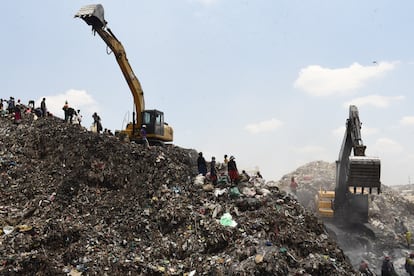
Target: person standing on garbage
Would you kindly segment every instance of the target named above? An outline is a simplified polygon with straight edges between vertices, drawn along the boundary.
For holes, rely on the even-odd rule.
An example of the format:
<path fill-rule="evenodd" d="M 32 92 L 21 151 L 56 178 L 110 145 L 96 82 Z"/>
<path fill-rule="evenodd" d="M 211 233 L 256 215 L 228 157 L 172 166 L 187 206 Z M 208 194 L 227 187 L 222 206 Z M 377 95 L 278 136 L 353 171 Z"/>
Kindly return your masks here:
<path fill-rule="evenodd" d="M 213 156 L 210 163 L 210 178 L 214 186 L 215 185 L 217 184 L 217 173 L 215 157 Z"/>
<path fill-rule="evenodd" d="M 237 184 L 239 176 L 237 166 L 235 161 L 235 157 L 233 156 L 231 156 L 229 161 L 227 165 L 228 167 L 228 173 L 230 178 L 230 182 L 236 184 Z"/>
<path fill-rule="evenodd" d="M 411 231 L 406 231 L 405 236 L 408 250 L 409 248 L 410 250 L 411 243 L 412 235 Z"/>
<path fill-rule="evenodd" d="M 395 270 L 393 263 L 391 260 L 392 259 L 388 256 L 385 256 L 383 262 L 382 261 L 381 272 L 381 276 L 396 276 L 398 275 Z"/>
<path fill-rule="evenodd" d="M 103 130 L 102 129 L 101 118 L 100 117 L 95 111 L 92 116 L 94 121 L 94 125 L 96 128 L 96 132 L 99 133 L 101 133 L 99 132 Z"/>
<path fill-rule="evenodd" d="M 40 107 L 42 111 L 42 117 L 46 117 L 47 113 L 46 102 L 45 103 L 46 99 L 44 97 L 41 102 L 41 106 Z"/>
<path fill-rule="evenodd" d="M 229 161 L 228 159 L 228 155 L 226 153 L 224 156 L 224 165 L 227 165 Z"/>
<path fill-rule="evenodd" d="M 414 253 L 410 253 L 408 257 L 407 256 L 405 264 L 404 266 L 406 271 L 410 276 L 414 276 Z"/>
<path fill-rule="evenodd" d="M 62 109 L 64 112 L 64 119 L 66 123 L 68 120 L 68 110 L 69 108 L 68 101 L 65 101 L 65 103 Z"/>
<path fill-rule="evenodd" d="M 207 167 L 205 158 L 203 157 L 203 153 L 201 152 L 199 152 L 199 155 L 197 160 L 198 172 L 200 174 L 204 176 L 206 176 L 207 172 Z"/>
<path fill-rule="evenodd" d="M 147 133 L 146 126 L 147 125 L 143 124 L 140 131 L 140 134 L 142 142 L 143 143 L 145 147 L 149 149 L 150 147 L 149 142 L 147 138 Z"/>
<path fill-rule="evenodd" d="M 14 97 L 10 97 L 9 101 L 7 102 L 8 104 L 8 114 L 12 114 L 15 110 L 15 102 Z"/>
<path fill-rule="evenodd" d="M 291 179 L 290 188 L 292 193 L 295 195 L 297 194 L 297 190 L 298 186 L 297 182 L 296 182 L 294 177 L 292 175 Z"/>
<path fill-rule="evenodd" d="M 22 117 L 21 110 L 19 105 L 15 105 L 14 110 L 14 123 L 16 124 L 20 124 Z"/>

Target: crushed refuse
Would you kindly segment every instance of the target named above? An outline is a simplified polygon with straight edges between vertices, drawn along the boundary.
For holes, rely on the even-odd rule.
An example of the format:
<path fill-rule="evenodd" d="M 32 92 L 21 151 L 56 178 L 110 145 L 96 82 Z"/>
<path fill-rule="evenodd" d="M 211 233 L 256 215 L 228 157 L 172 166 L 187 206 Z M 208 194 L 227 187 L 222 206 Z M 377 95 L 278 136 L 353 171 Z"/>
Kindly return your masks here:
<path fill-rule="evenodd" d="M 171 145 L 146 149 L 143 145 L 122 142 L 114 136 L 92 133 L 77 125 L 66 124 L 60 119 L 52 117 L 35 119 L 27 114 L 17 126 L 9 117 L 0 117 L 0 170 L 1 174 L 0 191 L 0 275 L 268 275 L 358 275 L 348 258 L 326 231 L 322 223 L 287 192 L 279 189 L 274 182 L 246 181 L 233 188 L 222 178 L 215 187 L 207 180 L 197 176 L 197 151 Z"/>

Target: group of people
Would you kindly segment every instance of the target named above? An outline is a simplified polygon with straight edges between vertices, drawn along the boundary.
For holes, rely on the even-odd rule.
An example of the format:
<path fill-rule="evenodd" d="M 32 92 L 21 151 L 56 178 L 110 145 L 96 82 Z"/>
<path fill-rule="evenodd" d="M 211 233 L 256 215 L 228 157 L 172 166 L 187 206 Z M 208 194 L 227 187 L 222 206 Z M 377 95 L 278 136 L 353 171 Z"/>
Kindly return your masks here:
<path fill-rule="evenodd" d="M 48 115 L 46 105 L 46 98 L 42 99 L 40 107 L 34 108 L 34 101 L 30 101 L 27 106 L 21 103 L 21 100 L 19 99 L 15 101 L 14 97 L 10 96 L 9 100 L 0 99 L 0 112 L 1 116 L 11 115 L 14 119 L 14 123 L 19 124 L 22 119 L 22 114 L 29 114 L 34 113 L 38 117 L 44 117 Z"/>
<path fill-rule="evenodd" d="M 65 101 L 65 103 L 62 109 L 64 112 L 64 121 L 67 123 L 73 124 L 77 124 L 81 125 L 82 117 L 81 113 L 80 115 L 80 109 L 76 110 L 72 107 L 69 106 L 68 101 Z"/>
<path fill-rule="evenodd" d="M 65 103 L 62 109 L 64 112 L 64 121 L 71 124 L 78 124 L 80 125 L 82 120 L 82 116 L 79 109 L 77 110 L 69 106 L 68 101 L 65 101 Z M 103 131 L 104 134 L 113 135 L 113 133 L 108 129 L 107 128 L 103 129 L 101 121 L 101 117 L 96 113 L 98 112 L 94 112 L 92 115 L 93 121 L 92 128 L 91 126 L 91 131 L 95 132 L 100 133 Z"/>
<path fill-rule="evenodd" d="M 229 161 L 226 154 L 225 156 L 224 154 L 224 164 L 227 168 L 229 178 L 231 183 L 237 184 L 238 178 L 238 172 L 237 167 L 234 156 L 231 156 Z M 213 156 L 210 163 L 210 172 L 209 176 L 211 181 L 212 181 L 213 185 L 217 185 L 218 178 L 217 174 L 218 170 L 216 163 L 216 158 Z M 207 174 L 207 163 L 204 157 L 202 152 L 199 152 L 198 159 L 197 158 L 198 173 L 204 176 L 208 175 Z"/>
<path fill-rule="evenodd" d="M 398 276 L 398 275 L 394 267 L 394 265 L 390 257 L 391 256 L 385 256 L 382 262 L 381 269 L 381 276 Z M 406 258 L 405 264 L 404 267 L 409 276 L 414 276 L 414 253 L 410 253 Z M 362 275 L 366 276 L 370 276 L 377 275 L 372 271 L 370 269 L 368 264 L 369 263 L 364 260 L 362 260 L 359 267 L 359 271 Z"/>
<path fill-rule="evenodd" d="M 241 180 L 245 181 L 249 181 L 250 177 L 244 169 L 240 175 L 234 156 L 230 156 L 230 159 L 227 154 L 224 155 L 223 164 L 224 168 L 227 172 L 226 176 L 227 176 L 230 183 L 231 184 L 237 185 Z M 218 172 L 219 170 L 216 163 L 216 158 L 213 156 L 211 159 L 210 164 L 209 179 L 212 181 L 213 185 L 216 185 L 218 181 Z M 202 152 L 199 152 L 197 160 L 198 173 L 204 176 L 206 176 L 208 172 L 207 163 L 204 157 Z M 259 171 L 256 174 L 256 178 L 263 178 Z"/>
<path fill-rule="evenodd" d="M 14 97 L 10 96 L 9 100 L 4 99 L 0 99 L 0 115 L 3 116 L 13 116 L 15 124 L 19 124 L 22 119 L 22 114 L 33 114 L 37 118 L 51 116 L 51 114 L 48 110 L 46 104 L 46 98 L 43 98 L 40 104 L 37 108 L 33 100 L 29 101 L 28 105 L 22 104 L 20 98 L 16 101 Z M 62 108 L 64 112 L 64 121 L 68 123 L 80 125 L 82 120 L 82 116 L 79 109 L 75 110 L 74 108 L 69 106 L 68 101 L 64 101 L 66 102 Z M 98 132 L 102 131 L 102 126 L 100 117 L 95 112 L 92 116 Z M 110 130 L 106 130 L 106 133 L 111 134 Z"/>

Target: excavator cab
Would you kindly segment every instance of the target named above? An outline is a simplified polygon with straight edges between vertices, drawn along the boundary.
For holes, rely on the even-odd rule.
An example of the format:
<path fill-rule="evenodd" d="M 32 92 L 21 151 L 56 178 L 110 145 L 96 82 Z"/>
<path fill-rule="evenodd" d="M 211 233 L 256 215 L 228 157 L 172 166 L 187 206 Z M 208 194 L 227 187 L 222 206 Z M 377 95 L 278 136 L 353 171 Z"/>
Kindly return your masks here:
<path fill-rule="evenodd" d="M 87 24 L 92 26 L 93 29 L 101 29 L 105 27 L 107 23 L 104 18 L 104 9 L 102 5 L 100 4 L 90 4 L 92 5 L 87 5 L 81 8 L 75 15 L 75 17 L 78 17 L 84 20 Z"/>

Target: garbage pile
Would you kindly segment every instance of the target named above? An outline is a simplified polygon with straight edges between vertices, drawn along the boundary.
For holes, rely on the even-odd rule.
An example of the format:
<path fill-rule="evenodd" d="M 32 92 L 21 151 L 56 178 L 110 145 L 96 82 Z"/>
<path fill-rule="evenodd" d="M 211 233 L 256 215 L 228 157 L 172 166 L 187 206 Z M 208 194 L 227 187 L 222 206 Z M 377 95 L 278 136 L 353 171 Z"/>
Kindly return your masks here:
<path fill-rule="evenodd" d="M 412 245 L 408 248 L 405 235 L 407 231 L 414 232 L 414 203 L 406 198 L 403 192 L 407 188 L 403 186 L 396 189 L 391 186 L 382 185 L 382 193 L 378 194 L 374 193 L 369 199 L 369 224 L 375 232 L 375 238 L 364 236 L 354 236 L 350 234 L 343 239 L 338 239 L 338 243 L 348 257 L 349 257 L 354 268 L 358 268 L 361 260 L 367 261 L 372 269 L 380 275 L 381 263 L 385 256 L 391 256 L 397 271 L 401 276 L 406 274 L 404 266 L 405 259 L 410 252 L 414 252 L 414 246 Z M 283 176 L 276 184 L 282 189 L 288 191 L 291 177 L 294 176 L 299 184 L 297 195 L 298 200 L 311 212 L 316 212 L 315 199 L 315 195 L 320 189 L 331 190 L 335 190 L 335 184 L 336 164 L 322 161 L 315 161 L 304 165 L 292 172 Z"/>
<path fill-rule="evenodd" d="M 196 163 L 197 151 L 170 145 L 146 149 L 143 145 L 122 142 L 114 136 L 92 133 L 77 125 L 66 124 L 58 118 L 48 117 L 35 120 L 27 115 L 18 126 L 8 118 L 0 118 L 0 171 L 1 175 L 0 190 L 0 275 L 193 275 L 356 275 L 348 259 L 335 241 L 328 236 L 321 222 L 308 212 L 291 196 L 277 187 L 256 181 L 246 181 L 233 188 L 224 180 L 214 187 L 197 174 Z"/>

